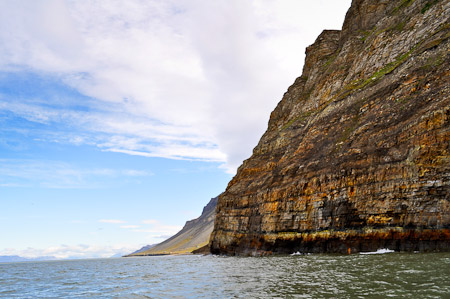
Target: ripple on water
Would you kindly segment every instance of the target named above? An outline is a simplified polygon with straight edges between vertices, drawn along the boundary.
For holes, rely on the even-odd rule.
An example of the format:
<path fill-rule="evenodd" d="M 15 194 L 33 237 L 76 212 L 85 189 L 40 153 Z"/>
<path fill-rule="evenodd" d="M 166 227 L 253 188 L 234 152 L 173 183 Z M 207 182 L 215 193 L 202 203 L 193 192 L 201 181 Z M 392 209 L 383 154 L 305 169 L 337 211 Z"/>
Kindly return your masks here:
<path fill-rule="evenodd" d="M 6 264 L 0 264 L 0 297 L 11 298 L 147 298 L 252 298 L 279 298 L 294 297 L 299 298 L 336 297 L 345 298 L 370 296 L 374 294 L 381 297 L 433 297 L 440 298 L 450 296 L 450 286 L 448 282 L 450 275 L 450 253 L 416 254 L 391 253 L 378 255 L 328 255 L 324 254 L 275 257 L 228 257 L 206 256 L 174 256 L 64 261 Z"/>

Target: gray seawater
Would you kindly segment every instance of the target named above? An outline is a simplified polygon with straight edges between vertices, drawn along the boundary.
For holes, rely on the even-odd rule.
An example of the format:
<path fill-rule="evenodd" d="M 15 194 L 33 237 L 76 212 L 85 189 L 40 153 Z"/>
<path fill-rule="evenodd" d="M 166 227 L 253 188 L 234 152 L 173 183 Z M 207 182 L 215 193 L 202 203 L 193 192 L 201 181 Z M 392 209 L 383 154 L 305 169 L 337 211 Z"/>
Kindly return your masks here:
<path fill-rule="evenodd" d="M 377 255 L 310 255 L 271 257 L 229 257 L 207 256 L 167 256 L 132 258 L 78 260 L 14 263 L 0 264 L 0 297 L 5 298 L 387 298 L 450 298 L 450 253 L 409 254 L 403 253 L 388 253 Z"/>

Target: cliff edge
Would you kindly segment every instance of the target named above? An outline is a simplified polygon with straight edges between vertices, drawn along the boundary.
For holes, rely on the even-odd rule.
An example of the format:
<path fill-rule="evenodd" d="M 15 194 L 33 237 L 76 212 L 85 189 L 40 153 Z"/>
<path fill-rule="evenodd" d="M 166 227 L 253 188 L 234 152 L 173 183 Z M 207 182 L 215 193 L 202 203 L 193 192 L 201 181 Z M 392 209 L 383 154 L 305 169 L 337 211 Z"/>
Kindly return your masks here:
<path fill-rule="evenodd" d="M 401 251 L 450 251 L 450 0 L 353 0 L 341 30 L 325 30 L 306 51 L 306 57 L 302 75 L 289 88 L 271 115 L 268 127 L 249 159 L 244 161 L 218 201 L 214 228 L 210 241 L 211 252 L 221 254 L 261 254 L 303 252 L 350 252 L 369 251 L 385 248 Z"/>

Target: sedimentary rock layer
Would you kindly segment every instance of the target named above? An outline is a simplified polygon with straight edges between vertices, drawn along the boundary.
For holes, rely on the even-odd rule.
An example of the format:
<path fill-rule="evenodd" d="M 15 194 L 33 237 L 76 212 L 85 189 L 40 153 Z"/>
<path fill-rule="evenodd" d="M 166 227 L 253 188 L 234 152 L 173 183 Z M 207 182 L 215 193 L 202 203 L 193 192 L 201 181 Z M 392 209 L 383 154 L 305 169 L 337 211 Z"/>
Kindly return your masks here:
<path fill-rule="evenodd" d="M 287 91 L 271 115 L 267 130 L 255 148 L 251 157 L 242 164 L 218 202 L 214 229 L 209 245 L 213 253 L 242 254 L 288 253 L 296 251 L 319 252 L 354 252 L 375 250 L 382 247 L 407 251 L 450 250 L 450 4 L 450 0 L 354 0 L 346 16 L 342 30 L 325 30 L 306 51 L 306 58 L 302 74 Z"/>

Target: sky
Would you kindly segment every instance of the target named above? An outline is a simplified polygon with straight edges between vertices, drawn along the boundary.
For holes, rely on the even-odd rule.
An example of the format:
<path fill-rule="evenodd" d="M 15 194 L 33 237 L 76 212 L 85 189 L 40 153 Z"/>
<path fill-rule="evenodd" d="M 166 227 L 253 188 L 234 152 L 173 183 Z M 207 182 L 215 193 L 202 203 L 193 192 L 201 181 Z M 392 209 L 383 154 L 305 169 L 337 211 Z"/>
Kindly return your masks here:
<path fill-rule="evenodd" d="M 241 162 L 249 157 L 266 128 L 271 112 L 302 70 L 305 50 L 324 29 L 340 29 L 352 0 L 219 0 L 211 1 L 189 0 L 94 0 L 90 1 L 62 0 L 0 0 L 0 255 L 18 255 L 26 257 L 53 256 L 60 258 L 108 257 L 118 253 L 128 253 L 148 244 L 158 243 L 179 231 L 187 220 L 198 217 L 209 200 L 223 192 Z"/>

